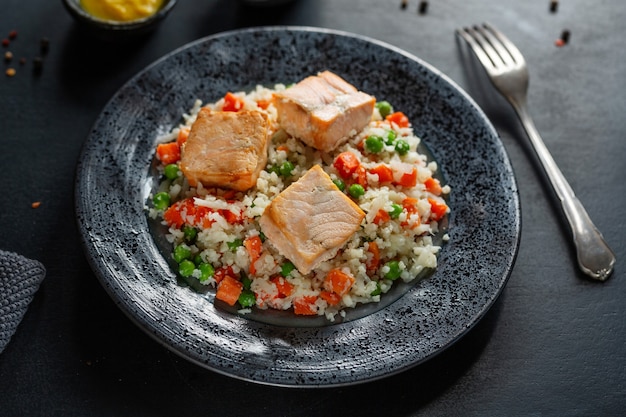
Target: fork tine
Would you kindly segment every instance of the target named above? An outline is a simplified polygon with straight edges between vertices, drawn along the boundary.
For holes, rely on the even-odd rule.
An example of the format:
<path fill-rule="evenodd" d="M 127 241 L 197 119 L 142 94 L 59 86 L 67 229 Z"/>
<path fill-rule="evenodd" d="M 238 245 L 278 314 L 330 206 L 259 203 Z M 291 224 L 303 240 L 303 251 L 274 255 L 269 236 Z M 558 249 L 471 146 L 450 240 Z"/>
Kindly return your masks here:
<path fill-rule="evenodd" d="M 483 26 L 485 28 L 485 32 L 489 34 L 490 38 L 492 35 L 495 39 L 499 40 L 513 60 L 516 64 L 521 65 L 525 64 L 525 60 L 523 56 L 517 47 L 501 32 L 492 26 L 487 23 L 484 23 Z"/>
<path fill-rule="evenodd" d="M 505 62 L 500 54 L 494 47 L 487 36 L 484 30 L 480 26 L 475 25 L 470 29 L 473 36 L 485 52 L 489 58 L 492 62 L 494 68 L 499 69 L 506 66 L 506 62 Z"/>
<path fill-rule="evenodd" d="M 480 43 L 478 42 L 472 29 L 467 27 L 462 29 L 457 30 L 457 34 L 463 38 L 469 45 L 476 56 L 485 68 L 485 69 L 489 70 L 495 68 L 495 64 L 487 54 Z"/>
<path fill-rule="evenodd" d="M 483 22 L 482 27 L 475 27 L 475 30 L 481 34 L 498 55 L 506 66 L 510 66 L 515 65 L 516 61 L 496 33 L 497 31 L 489 25 Z M 504 34 L 499 33 L 500 37 L 504 37 Z"/>

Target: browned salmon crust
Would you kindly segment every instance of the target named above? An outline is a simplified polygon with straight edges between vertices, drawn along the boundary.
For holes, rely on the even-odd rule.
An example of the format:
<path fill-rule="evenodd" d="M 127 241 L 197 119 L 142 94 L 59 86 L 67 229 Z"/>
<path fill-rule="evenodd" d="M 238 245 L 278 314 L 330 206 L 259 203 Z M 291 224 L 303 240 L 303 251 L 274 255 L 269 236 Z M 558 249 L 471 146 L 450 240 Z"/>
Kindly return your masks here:
<path fill-rule="evenodd" d="M 340 77 L 327 70 L 315 76 L 309 76 L 294 86 L 283 91 L 275 94 L 274 103 L 277 110 L 279 123 L 289 134 L 299 138 L 310 146 L 326 152 L 334 150 L 354 134 L 362 130 L 370 122 L 375 103 L 375 98 L 359 91 Z"/>
<path fill-rule="evenodd" d="M 193 124 L 187 140 L 182 149 L 180 167 L 191 186 L 196 186 L 198 182 L 207 187 L 217 186 L 223 188 L 229 188 L 239 191 L 245 191 L 256 185 L 260 171 L 264 169 L 267 161 L 268 135 L 269 120 L 266 114 L 258 111 L 223 112 L 202 108 L 199 113 L 196 120 Z"/>
<path fill-rule="evenodd" d="M 330 178 L 319 165 L 315 165 L 302 177 L 279 194 L 265 210 L 259 221 L 263 232 L 273 246 L 293 263 L 302 274 L 307 274 L 322 262 L 334 257 L 337 252 L 359 228 L 365 214 L 358 205 L 337 188 Z"/>

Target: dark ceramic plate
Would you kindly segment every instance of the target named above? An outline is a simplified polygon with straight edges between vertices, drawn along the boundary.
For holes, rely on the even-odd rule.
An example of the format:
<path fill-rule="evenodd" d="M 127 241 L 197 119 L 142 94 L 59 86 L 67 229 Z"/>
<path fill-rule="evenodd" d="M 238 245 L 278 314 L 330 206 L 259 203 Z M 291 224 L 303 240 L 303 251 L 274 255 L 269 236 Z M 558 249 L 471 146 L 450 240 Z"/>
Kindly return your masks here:
<path fill-rule="evenodd" d="M 121 309 L 145 331 L 174 352 L 206 368 L 242 379 L 280 386 L 317 386 L 344 385 L 372 380 L 398 373 L 426 360 L 453 344 L 485 314 L 503 289 L 516 257 L 520 232 L 520 208 L 515 180 L 507 155 L 492 125 L 468 96 L 437 70 L 406 52 L 374 40 L 341 32 L 308 28 L 282 27 L 249 29 L 214 35 L 176 50 L 139 73 L 117 92 L 98 118 L 86 142 L 77 168 L 76 207 L 79 226 L 88 259 L 102 284 Z M 392 304 L 352 321 L 322 326 L 280 326 L 256 321 L 224 311 L 207 297 L 180 286 L 152 231 L 144 207 L 153 185 L 151 171 L 156 137 L 176 126 L 197 97 L 208 103 L 222 97 L 227 91 L 251 89 L 258 84 L 288 83 L 329 68 L 362 90 L 388 101 L 408 115 L 418 135 L 431 150 L 451 188 L 449 227 L 450 241 L 442 248 L 436 273 L 412 286 Z"/>

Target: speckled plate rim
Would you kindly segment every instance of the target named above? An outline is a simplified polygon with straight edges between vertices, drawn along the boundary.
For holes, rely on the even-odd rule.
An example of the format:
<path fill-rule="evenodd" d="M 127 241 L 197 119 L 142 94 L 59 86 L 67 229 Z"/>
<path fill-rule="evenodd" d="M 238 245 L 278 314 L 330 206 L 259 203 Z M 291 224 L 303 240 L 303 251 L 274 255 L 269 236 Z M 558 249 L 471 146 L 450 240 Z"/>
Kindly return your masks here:
<path fill-rule="evenodd" d="M 86 256 L 98 279 L 119 307 L 145 332 L 177 354 L 208 369 L 243 380 L 284 387 L 323 387 L 347 385 L 375 380 L 402 372 L 439 354 L 471 329 L 495 302 L 508 280 L 519 246 L 521 219 L 518 191 L 511 164 L 495 129 L 474 101 L 451 80 L 429 64 L 394 46 L 369 38 L 340 31 L 306 27 L 261 27 L 225 32 L 195 41 L 164 56 L 132 78 L 111 98 L 96 121 L 84 145 L 76 171 L 75 197 L 77 221 Z M 148 173 L 157 136 L 173 128 L 198 96 L 207 102 L 218 98 L 227 91 L 253 88 L 256 83 L 290 82 L 324 69 L 331 69 L 362 90 L 388 100 L 408 114 L 417 133 L 432 151 L 453 191 L 450 196 L 449 241 L 442 249 L 437 271 L 385 309 L 354 321 L 317 328 L 280 327 L 256 322 L 219 310 L 210 300 L 176 284 L 176 277 L 159 251 L 150 232 L 144 204 L 153 185 Z"/>

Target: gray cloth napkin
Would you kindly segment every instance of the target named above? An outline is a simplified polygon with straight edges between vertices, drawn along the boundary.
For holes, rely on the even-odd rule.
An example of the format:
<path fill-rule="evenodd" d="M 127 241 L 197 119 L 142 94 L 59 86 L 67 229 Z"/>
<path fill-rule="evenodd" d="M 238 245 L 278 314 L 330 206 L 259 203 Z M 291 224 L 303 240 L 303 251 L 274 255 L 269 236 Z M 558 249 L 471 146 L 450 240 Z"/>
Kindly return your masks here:
<path fill-rule="evenodd" d="M 0 250 L 0 353 L 2 352 L 15 332 L 28 307 L 45 276 L 45 267 L 39 262 L 14 253 Z"/>

